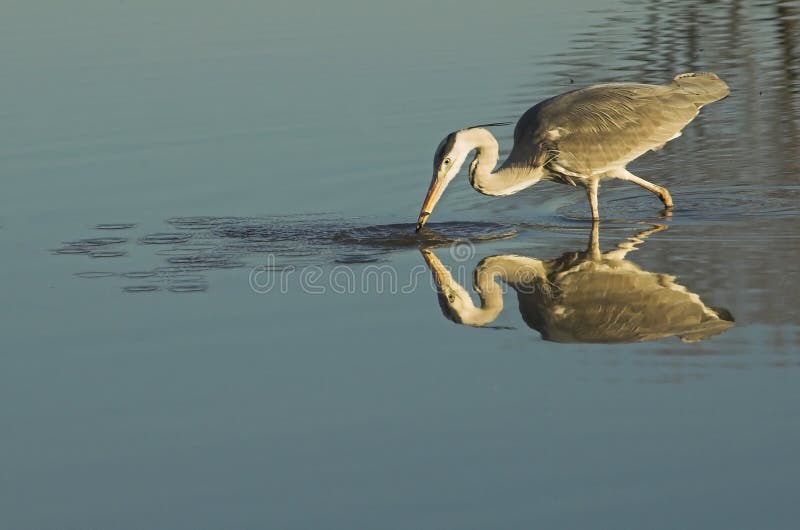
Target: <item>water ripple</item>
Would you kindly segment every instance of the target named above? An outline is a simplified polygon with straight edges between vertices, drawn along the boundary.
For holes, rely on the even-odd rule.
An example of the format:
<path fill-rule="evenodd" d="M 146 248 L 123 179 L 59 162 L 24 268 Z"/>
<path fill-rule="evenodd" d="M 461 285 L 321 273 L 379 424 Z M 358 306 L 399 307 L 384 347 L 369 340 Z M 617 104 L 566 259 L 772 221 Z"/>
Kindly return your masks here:
<path fill-rule="evenodd" d="M 248 256 L 270 254 L 277 259 L 271 266 L 278 270 L 296 266 L 338 264 L 355 265 L 373 263 L 384 259 L 391 252 L 425 246 L 450 244 L 467 240 L 475 243 L 513 237 L 519 230 L 512 224 L 472 222 L 432 223 L 419 233 L 415 232 L 415 225 L 410 223 L 370 225 L 355 219 L 344 219 L 326 215 L 293 215 L 284 217 L 222 217 L 202 216 L 169 218 L 166 223 L 179 232 L 164 231 L 146 234 L 136 238 L 91 237 L 65 243 L 63 247 L 52 251 L 57 254 L 78 254 L 96 258 L 119 258 L 129 254 L 124 244 L 158 248 L 152 255 L 162 260 L 150 270 L 122 271 L 108 274 L 129 280 L 142 280 L 143 284 L 120 286 L 124 291 L 133 293 L 159 291 L 186 293 L 206 291 L 209 286 L 205 275 L 208 271 L 247 267 Z M 88 271 L 76 274 L 83 278 L 97 278 L 97 272 Z M 94 225 L 99 231 L 109 226 L 123 226 L 106 223 Z"/>
<path fill-rule="evenodd" d="M 126 243 L 129 239 L 121 237 L 92 237 L 74 241 L 64 242 L 62 247 L 50 251 L 55 254 L 87 254 L 94 257 L 107 257 L 102 254 L 108 254 L 108 257 L 116 257 L 118 251 L 114 250 L 102 249 L 100 248 Z"/>
<path fill-rule="evenodd" d="M 160 288 L 156 285 L 135 285 L 131 286 L 126 286 L 122 287 L 123 291 L 130 293 L 136 293 L 151 292 L 158 291 Z"/>
<path fill-rule="evenodd" d="M 75 276 L 82 278 L 89 279 L 107 278 L 115 276 L 115 273 L 107 271 L 87 271 L 75 273 Z"/>
<path fill-rule="evenodd" d="M 775 186 L 771 187 L 751 186 L 726 186 L 724 187 L 697 187 L 673 188 L 673 197 L 676 204 L 671 216 L 672 223 L 702 223 L 739 220 L 743 218 L 778 219 L 796 217 L 800 200 L 800 186 Z M 657 198 L 646 192 L 613 197 L 601 203 L 601 216 L 609 216 L 652 217 L 662 209 Z M 586 210 L 585 204 L 573 204 L 565 210 L 580 216 L 582 206 Z"/>
<path fill-rule="evenodd" d="M 95 229 L 102 230 L 124 230 L 134 228 L 137 224 L 129 223 L 103 223 L 95 225 Z"/>
<path fill-rule="evenodd" d="M 176 233 L 153 233 L 140 238 L 139 242 L 142 244 L 167 245 L 172 244 L 183 243 L 192 238 L 192 234 Z"/>

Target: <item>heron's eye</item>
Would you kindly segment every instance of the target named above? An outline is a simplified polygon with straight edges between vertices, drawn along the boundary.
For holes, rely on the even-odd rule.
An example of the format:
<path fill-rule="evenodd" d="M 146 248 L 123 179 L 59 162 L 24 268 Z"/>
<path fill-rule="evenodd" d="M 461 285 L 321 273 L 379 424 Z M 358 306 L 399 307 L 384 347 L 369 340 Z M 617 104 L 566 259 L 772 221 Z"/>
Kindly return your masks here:
<path fill-rule="evenodd" d="M 451 160 L 450 158 L 446 158 L 443 162 L 444 167 L 445 166 L 449 166 L 451 164 Z"/>

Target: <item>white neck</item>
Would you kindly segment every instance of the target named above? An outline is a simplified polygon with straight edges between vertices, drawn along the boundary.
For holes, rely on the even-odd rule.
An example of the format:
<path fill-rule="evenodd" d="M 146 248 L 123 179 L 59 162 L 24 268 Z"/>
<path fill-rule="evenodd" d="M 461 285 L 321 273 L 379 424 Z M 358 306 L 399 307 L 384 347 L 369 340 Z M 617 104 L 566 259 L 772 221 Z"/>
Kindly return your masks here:
<path fill-rule="evenodd" d="M 489 323 L 495 320 L 503 308 L 503 292 L 501 287 L 495 280 L 494 275 L 485 275 L 481 277 L 476 275 L 474 287 L 480 299 L 480 307 L 467 308 L 463 316 L 467 324 L 481 326 Z"/>
<path fill-rule="evenodd" d="M 470 184 L 480 193 L 497 196 L 513 194 L 541 180 L 543 173 L 543 167 L 533 167 L 524 161 L 516 161 L 512 159 L 513 152 L 497 171 L 493 171 L 498 162 L 499 154 L 499 146 L 497 140 L 488 130 L 481 128 L 474 128 L 463 131 L 464 139 L 468 147 L 476 150 L 476 154 L 469 168 Z"/>
<path fill-rule="evenodd" d="M 475 305 L 467 292 L 452 276 L 449 270 L 442 267 L 438 259 L 433 256 L 433 262 L 429 261 L 429 265 L 439 273 L 437 277 L 441 292 L 457 293 L 461 296 L 450 298 L 440 296 L 441 303 L 449 306 L 449 312 L 457 316 L 457 321 L 463 324 L 473 326 L 483 326 L 494 321 L 503 309 L 503 289 L 498 280 L 503 282 L 521 292 L 530 293 L 530 290 L 546 283 L 547 271 L 543 262 L 536 259 L 513 255 L 501 255 L 487 258 L 475 269 L 473 287 L 480 299 L 480 305 Z"/>

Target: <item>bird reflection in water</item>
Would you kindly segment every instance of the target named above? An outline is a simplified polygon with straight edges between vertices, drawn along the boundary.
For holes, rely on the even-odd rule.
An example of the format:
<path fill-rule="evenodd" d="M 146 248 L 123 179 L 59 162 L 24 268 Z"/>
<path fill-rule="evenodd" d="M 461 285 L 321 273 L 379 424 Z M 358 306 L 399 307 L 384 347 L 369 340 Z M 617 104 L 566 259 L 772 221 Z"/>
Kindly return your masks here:
<path fill-rule="evenodd" d="M 640 342 L 676 336 L 685 342 L 701 341 L 724 331 L 734 325 L 734 318 L 728 310 L 707 306 L 698 296 L 675 282 L 675 278 L 667 274 L 647 272 L 625 257 L 651 234 L 667 229 L 662 225 L 656 225 L 627 239 L 608 252 L 602 253 L 599 246 L 599 225 L 594 222 L 586 251 L 568 252 L 556 260 L 543 260 L 517 255 L 494 255 L 481 260 L 473 274 L 473 287 L 480 299 L 480 305 L 476 306 L 465 288 L 460 285 L 429 248 L 421 251 L 437 286 L 439 302 L 444 316 L 457 323 L 472 326 L 484 326 L 494 321 L 503 309 L 503 284 L 511 287 L 517 294 L 520 312 L 525 322 L 540 333 L 543 339 L 556 342 L 605 343 Z"/>

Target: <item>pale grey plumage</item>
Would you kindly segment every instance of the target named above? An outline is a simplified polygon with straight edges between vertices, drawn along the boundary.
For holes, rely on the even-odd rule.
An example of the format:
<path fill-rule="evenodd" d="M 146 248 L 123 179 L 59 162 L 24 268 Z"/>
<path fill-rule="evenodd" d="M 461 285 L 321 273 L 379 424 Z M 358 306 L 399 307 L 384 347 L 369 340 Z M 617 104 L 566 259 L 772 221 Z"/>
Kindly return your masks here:
<path fill-rule="evenodd" d="M 539 103 L 523 114 L 515 128 L 514 145 L 508 157 L 496 171 L 498 147 L 495 139 L 486 129 L 473 127 L 451 133 L 438 146 L 434 159 L 434 174 L 419 216 L 418 229 L 422 227 L 447 184 L 454 178 L 470 151 L 476 150 L 476 155 L 469 167 L 470 181 L 476 190 L 489 195 L 506 195 L 515 193 L 543 179 L 582 186 L 587 189 L 594 219 L 599 218 L 597 207 L 597 189 L 600 179 L 617 178 L 631 181 L 658 195 L 667 208 L 672 208 L 672 198 L 666 189 L 635 176 L 625 169 L 626 165 L 649 150 L 659 149 L 667 142 L 680 136 L 680 132 L 697 114 L 704 105 L 723 98 L 729 94 L 728 86 L 713 73 L 689 73 L 679 75 L 665 85 L 621 83 L 595 85 L 559 95 Z"/>
<path fill-rule="evenodd" d="M 546 162 L 546 166 L 559 166 L 582 176 L 601 174 L 610 169 L 622 167 L 645 152 L 659 148 L 672 139 L 695 117 L 703 105 L 725 97 L 728 93 L 727 87 L 714 73 L 701 74 L 682 74 L 666 85 L 655 85 L 624 83 L 596 85 L 566 93 L 541 102 L 524 113 L 515 127 L 514 146 L 504 166 Z"/>

